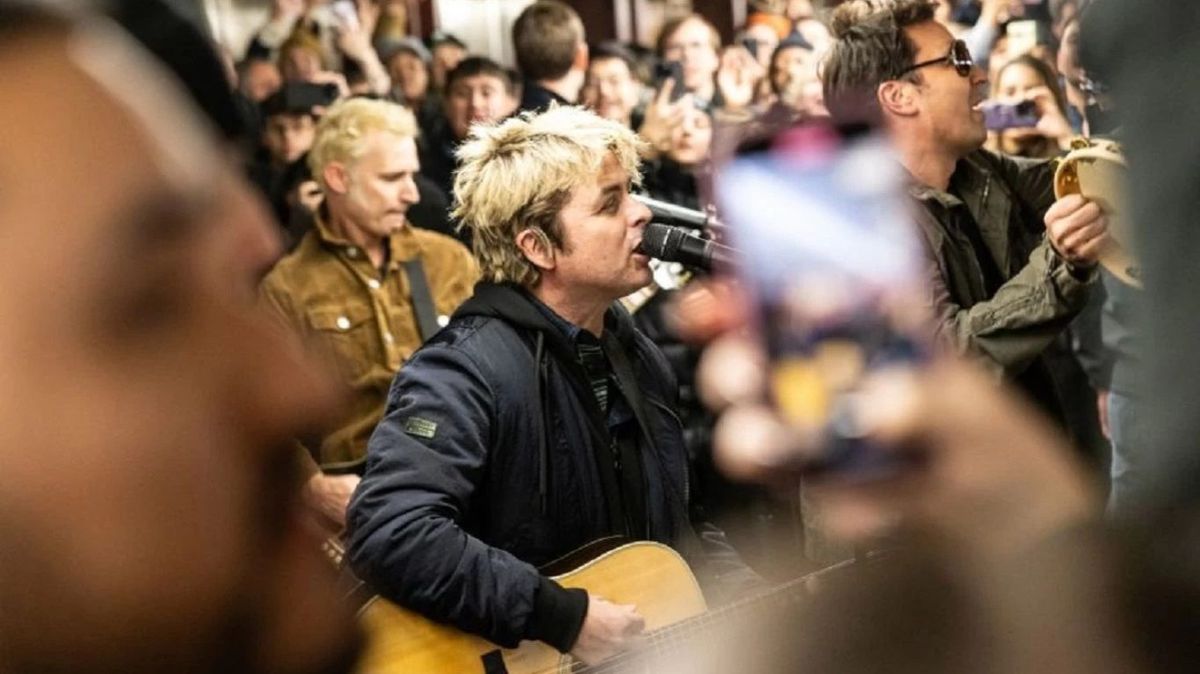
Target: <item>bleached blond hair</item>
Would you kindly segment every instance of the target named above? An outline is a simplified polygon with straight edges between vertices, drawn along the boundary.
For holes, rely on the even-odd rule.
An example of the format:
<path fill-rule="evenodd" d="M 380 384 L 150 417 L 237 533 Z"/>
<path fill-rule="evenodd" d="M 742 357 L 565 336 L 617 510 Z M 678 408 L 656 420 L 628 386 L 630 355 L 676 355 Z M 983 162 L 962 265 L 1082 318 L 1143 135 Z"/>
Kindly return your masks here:
<path fill-rule="evenodd" d="M 528 287 L 538 284 L 541 272 L 525 258 L 516 241 L 520 232 L 531 230 L 545 249 L 565 249 L 559 214 L 576 188 L 596 182 L 606 157 L 611 155 L 629 176 L 633 185 L 640 185 L 639 156 L 645 145 L 631 129 L 578 106 L 553 106 L 543 113 L 527 112 L 494 125 L 474 125 L 467 139 L 457 151 L 460 165 L 454 181 L 455 206 L 452 215 L 473 233 L 473 251 L 485 280 L 498 283 L 511 282 Z"/>
<path fill-rule="evenodd" d="M 324 168 L 333 162 L 354 163 L 365 151 L 364 139 L 376 132 L 386 132 L 400 138 L 417 138 L 418 128 L 414 115 L 405 107 L 392 102 L 362 98 L 352 98 L 335 104 L 326 111 L 317 125 L 313 143 L 308 155 L 308 163 L 313 176 L 324 187 Z"/>

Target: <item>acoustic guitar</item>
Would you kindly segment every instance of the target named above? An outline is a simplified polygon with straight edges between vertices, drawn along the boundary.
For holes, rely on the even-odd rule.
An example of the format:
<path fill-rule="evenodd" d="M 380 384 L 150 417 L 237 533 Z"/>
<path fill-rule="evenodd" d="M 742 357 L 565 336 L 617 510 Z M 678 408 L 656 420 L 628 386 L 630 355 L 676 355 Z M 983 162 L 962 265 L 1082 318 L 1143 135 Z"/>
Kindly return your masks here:
<path fill-rule="evenodd" d="M 539 642 L 525 641 L 517 649 L 503 649 L 482 638 L 439 624 L 377 596 L 367 600 L 358 613 L 366 635 L 367 648 L 357 670 L 362 674 L 536 674 L 646 671 L 644 663 L 686 647 L 693 639 L 729 620 L 753 611 L 794 602 L 811 593 L 824 575 L 852 563 L 845 562 L 787 583 L 769 591 L 709 612 L 697 581 L 684 560 L 672 548 L 653 542 L 632 542 L 614 547 L 614 541 L 600 541 L 568 556 L 551 566 L 572 569 L 556 575 L 549 566 L 546 573 L 566 588 L 583 588 L 614 603 L 635 605 L 645 620 L 646 633 L 637 650 L 590 667 Z M 575 567 L 579 559 L 589 560 Z"/>

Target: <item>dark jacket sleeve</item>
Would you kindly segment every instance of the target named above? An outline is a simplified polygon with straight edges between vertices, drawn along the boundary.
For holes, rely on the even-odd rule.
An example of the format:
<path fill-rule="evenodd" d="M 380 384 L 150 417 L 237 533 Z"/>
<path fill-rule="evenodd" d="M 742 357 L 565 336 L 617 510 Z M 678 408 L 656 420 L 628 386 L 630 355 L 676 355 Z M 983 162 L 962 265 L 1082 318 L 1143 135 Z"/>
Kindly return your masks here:
<path fill-rule="evenodd" d="M 564 589 L 523 561 L 468 534 L 461 526 L 485 467 L 488 448 L 494 434 L 493 393 L 468 355 L 453 346 L 431 344 L 421 350 L 401 369 L 393 385 L 385 415 L 370 440 L 365 473 L 348 509 L 348 554 L 352 569 L 382 596 L 436 620 L 479 635 L 505 647 L 514 647 L 523 639 L 540 639 L 563 651 L 573 646 L 588 605 L 584 591 Z"/>

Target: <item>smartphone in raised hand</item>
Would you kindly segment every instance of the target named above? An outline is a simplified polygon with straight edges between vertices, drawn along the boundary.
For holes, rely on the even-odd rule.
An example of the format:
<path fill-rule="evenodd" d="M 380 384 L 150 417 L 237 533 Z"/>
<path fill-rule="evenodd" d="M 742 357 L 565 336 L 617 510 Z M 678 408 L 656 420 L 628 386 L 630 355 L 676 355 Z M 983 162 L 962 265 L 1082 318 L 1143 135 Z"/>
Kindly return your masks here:
<path fill-rule="evenodd" d="M 659 62 L 655 68 L 655 90 L 659 92 L 669 79 L 673 83 L 669 99 L 672 103 L 677 101 L 687 92 L 683 81 L 682 64 L 677 60 Z"/>
<path fill-rule="evenodd" d="M 985 126 L 988 130 L 997 131 L 1018 128 L 1035 128 L 1040 118 L 1036 103 L 1030 99 L 1013 103 L 994 101 L 986 101 L 981 107 L 985 121 Z"/>
<path fill-rule="evenodd" d="M 733 270 L 753 298 L 756 320 L 755 330 L 769 355 L 768 397 L 780 416 L 806 438 L 819 438 L 814 447 L 796 453 L 795 468 L 810 474 L 833 474 L 846 479 L 869 479 L 892 475 L 913 456 L 886 451 L 869 438 L 858 394 L 870 373 L 883 367 L 920 365 L 928 355 L 924 262 L 919 231 L 912 217 L 902 167 L 881 133 L 823 123 L 794 128 L 747 152 L 740 153 L 718 169 L 714 185 L 718 206 L 727 227 L 729 243 L 741 252 L 742 263 Z"/>

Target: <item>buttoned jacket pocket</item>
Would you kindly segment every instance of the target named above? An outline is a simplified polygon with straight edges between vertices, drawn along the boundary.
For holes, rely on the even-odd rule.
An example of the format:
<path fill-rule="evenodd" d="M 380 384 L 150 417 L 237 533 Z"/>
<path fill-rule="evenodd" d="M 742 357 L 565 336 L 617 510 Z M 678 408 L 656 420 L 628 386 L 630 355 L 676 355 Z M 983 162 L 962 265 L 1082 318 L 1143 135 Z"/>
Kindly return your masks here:
<path fill-rule="evenodd" d="M 382 358 L 378 332 L 375 326 L 373 311 L 369 305 L 357 303 L 345 303 L 336 305 L 311 307 L 307 313 L 307 319 L 314 333 L 329 352 L 339 370 L 350 384 L 369 373 Z"/>

